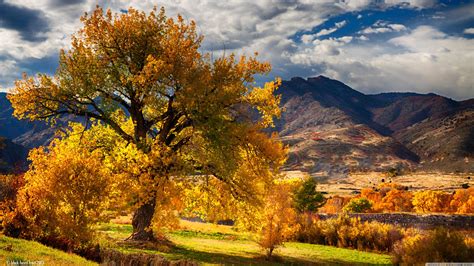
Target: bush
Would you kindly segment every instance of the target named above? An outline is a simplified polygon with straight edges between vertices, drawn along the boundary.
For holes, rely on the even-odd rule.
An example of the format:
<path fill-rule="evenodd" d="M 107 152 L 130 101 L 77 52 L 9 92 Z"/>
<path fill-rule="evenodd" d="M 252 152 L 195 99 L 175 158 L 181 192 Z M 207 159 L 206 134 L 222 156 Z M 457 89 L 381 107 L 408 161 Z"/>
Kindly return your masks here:
<path fill-rule="evenodd" d="M 366 212 L 370 210 L 372 206 L 372 204 L 368 199 L 364 198 L 353 198 L 355 199 L 351 199 L 347 205 L 342 209 L 345 211 L 355 213 L 362 213 Z"/>
<path fill-rule="evenodd" d="M 470 187 L 472 188 L 456 190 L 455 194 L 454 194 L 450 203 L 450 207 L 452 211 L 457 213 L 464 214 L 474 213 L 474 187 Z"/>
<path fill-rule="evenodd" d="M 393 225 L 385 224 L 377 222 L 362 222 L 357 218 L 350 218 L 346 215 L 342 215 L 335 219 L 319 220 L 314 216 L 306 214 L 300 218 L 300 229 L 296 235 L 296 240 L 302 242 L 335 246 L 347 248 L 352 248 L 362 250 L 370 250 L 387 252 L 392 250 L 395 243 L 403 238 L 403 230 Z"/>
<path fill-rule="evenodd" d="M 412 236 L 408 236 L 396 244 L 395 243 L 393 263 L 398 264 L 420 264 L 428 262 L 469 262 L 474 261 L 474 247 L 469 239 L 464 239 L 461 233 L 442 228 L 439 228 L 424 235 L 417 234 Z"/>
<path fill-rule="evenodd" d="M 0 218 L 1 230 L 7 235 L 16 237 L 20 234 L 21 228 L 26 227 L 26 221 L 24 217 L 15 213 L 16 207 L 16 201 L 19 188 L 20 190 L 24 185 L 24 180 L 23 175 L 0 175 Z"/>
<path fill-rule="evenodd" d="M 75 146 L 71 143 L 57 140 L 49 146 L 47 151 L 43 148 L 35 149 L 29 154 L 32 161 L 30 169 L 24 176 L 25 185 L 18 191 L 17 208 L 5 227 L 16 229 L 5 233 L 15 236 L 39 240 L 49 238 L 66 239 L 71 242 L 81 245 L 91 241 L 93 237 L 93 225 L 105 218 L 104 211 L 110 201 L 109 197 L 111 180 L 109 172 L 103 167 L 102 158 L 102 153 L 98 150 L 91 151 Z"/>

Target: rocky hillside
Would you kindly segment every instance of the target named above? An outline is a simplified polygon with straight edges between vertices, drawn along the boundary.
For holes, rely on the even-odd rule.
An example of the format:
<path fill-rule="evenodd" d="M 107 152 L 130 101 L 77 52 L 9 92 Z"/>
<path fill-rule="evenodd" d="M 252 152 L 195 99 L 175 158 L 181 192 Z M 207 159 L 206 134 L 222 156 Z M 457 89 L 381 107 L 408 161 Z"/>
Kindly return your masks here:
<path fill-rule="evenodd" d="M 26 120 L 19 120 L 13 117 L 13 109 L 10 103 L 6 97 L 6 93 L 0 93 L 0 172 L 5 172 L 15 170 L 24 170 L 27 164 L 26 160 L 28 152 L 31 149 L 39 146 L 46 145 L 54 138 L 56 132 L 61 126 L 66 125 L 68 121 L 72 119 L 72 117 L 66 117 L 58 120 L 58 126 L 52 127 L 43 122 L 33 122 Z"/>
<path fill-rule="evenodd" d="M 474 171 L 473 159 L 474 101 L 458 102 L 435 94 L 397 93 L 386 93 L 374 95 L 365 95 L 338 81 L 320 76 L 315 78 L 294 78 L 289 81 L 284 81 L 279 91 L 282 95 L 282 104 L 285 111 L 277 125 L 283 141 L 290 145 L 290 155 L 287 165 L 287 170 L 300 170 L 328 176 L 343 175 L 352 170 L 371 170 L 382 171 L 399 167 L 417 169 L 452 171 Z"/>
<path fill-rule="evenodd" d="M 420 167 L 424 169 L 438 169 L 448 171 L 474 171 L 474 109 L 470 109 L 458 111 L 444 117 L 430 117 L 420 122 L 398 131 L 394 133 L 394 138 L 399 140 L 408 148 L 420 156 L 421 160 Z"/>

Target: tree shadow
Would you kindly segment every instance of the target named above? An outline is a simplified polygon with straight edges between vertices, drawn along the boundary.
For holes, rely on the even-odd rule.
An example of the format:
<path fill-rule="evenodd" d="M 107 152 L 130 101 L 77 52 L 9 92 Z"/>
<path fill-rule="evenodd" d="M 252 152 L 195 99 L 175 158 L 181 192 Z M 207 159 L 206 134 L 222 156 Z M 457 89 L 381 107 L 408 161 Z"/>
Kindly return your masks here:
<path fill-rule="evenodd" d="M 206 263 L 226 265 L 317 265 L 319 264 L 309 261 L 286 257 L 280 256 L 276 256 L 271 260 L 267 260 L 263 255 L 261 256 L 256 255 L 255 253 L 249 252 L 249 257 L 213 252 L 199 251 L 178 246 L 176 246 L 170 252 L 180 257 L 193 260 L 200 262 Z"/>
<path fill-rule="evenodd" d="M 337 259 L 325 260 L 308 260 L 275 254 L 270 261 L 265 256 L 256 254 L 248 251 L 249 257 L 212 252 L 200 251 L 185 248 L 181 246 L 176 246 L 169 252 L 176 255 L 181 259 L 191 259 L 203 263 L 207 263 L 225 265 L 376 265 L 369 263 L 356 263 L 338 260 Z"/>

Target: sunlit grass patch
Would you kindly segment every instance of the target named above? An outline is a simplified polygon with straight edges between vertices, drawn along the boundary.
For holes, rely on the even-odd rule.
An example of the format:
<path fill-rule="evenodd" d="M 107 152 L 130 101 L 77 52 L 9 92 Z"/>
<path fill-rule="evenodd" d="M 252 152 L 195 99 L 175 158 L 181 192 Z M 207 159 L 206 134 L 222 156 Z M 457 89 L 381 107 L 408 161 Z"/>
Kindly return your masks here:
<path fill-rule="evenodd" d="M 189 259 L 197 261 L 205 265 L 252 265 L 285 265 L 340 264 L 352 265 L 357 264 L 391 264 L 391 257 L 387 255 L 326 246 L 291 242 L 277 249 L 274 261 L 265 261 L 263 250 L 252 240 L 253 236 L 248 233 L 240 232 L 231 226 L 220 225 L 187 221 L 181 220 L 181 229 L 167 232 L 166 235 L 173 244 L 168 250 L 149 248 L 141 248 L 124 245 L 118 245 L 117 249 L 125 253 L 138 253 L 159 254 L 170 260 Z M 131 225 L 103 224 L 100 229 L 112 238 L 120 241 L 129 236 L 132 231 Z"/>
<path fill-rule="evenodd" d="M 8 262 L 23 263 L 23 265 L 28 265 L 25 263 L 40 265 L 41 262 L 44 265 L 98 265 L 95 263 L 87 260 L 79 256 L 48 247 L 36 242 L 12 238 L 4 236 L 0 236 L 0 263 L 3 265 L 8 264 Z"/>

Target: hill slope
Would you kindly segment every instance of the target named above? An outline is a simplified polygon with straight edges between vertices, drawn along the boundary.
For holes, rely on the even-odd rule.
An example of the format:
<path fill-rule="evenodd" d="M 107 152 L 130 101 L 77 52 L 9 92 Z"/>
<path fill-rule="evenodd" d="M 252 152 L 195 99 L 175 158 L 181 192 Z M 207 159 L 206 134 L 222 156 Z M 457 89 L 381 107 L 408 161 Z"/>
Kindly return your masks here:
<path fill-rule="evenodd" d="M 0 92 L 0 136 L 6 138 L 10 139 L 17 144 L 25 147 L 29 149 L 47 144 L 51 140 L 54 135 L 55 129 L 50 128 L 45 122 L 33 122 L 26 120 L 19 120 L 13 117 L 13 109 L 8 99 L 6 98 L 7 94 Z"/>
<path fill-rule="evenodd" d="M 352 170 L 370 170 L 383 171 L 391 168 L 402 167 L 452 171 L 449 166 L 456 165 L 455 171 L 474 171 L 472 162 L 473 158 L 474 100 L 459 102 L 434 94 L 398 93 L 386 93 L 374 95 L 365 95 L 338 81 L 320 76 L 315 78 L 294 78 L 289 81 L 284 81 L 279 91 L 282 95 L 282 105 L 285 110 L 277 126 L 283 141 L 290 144 L 290 155 L 287 165 L 287 170 L 299 170 L 326 175 L 343 175 Z M 416 141 L 420 136 L 424 136 L 426 146 Z M 451 125 L 448 129 L 444 124 Z"/>
<path fill-rule="evenodd" d="M 48 247 L 36 242 L 12 238 L 4 236 L 0 236 L 0 259 L 7 265 L 32 265 L 36 264 L 43 265 L 97 265 L 97 263 L 92 262 L 73 254 L 69 254 L 65 252 Z"/>

